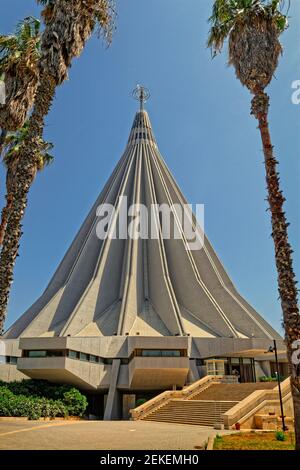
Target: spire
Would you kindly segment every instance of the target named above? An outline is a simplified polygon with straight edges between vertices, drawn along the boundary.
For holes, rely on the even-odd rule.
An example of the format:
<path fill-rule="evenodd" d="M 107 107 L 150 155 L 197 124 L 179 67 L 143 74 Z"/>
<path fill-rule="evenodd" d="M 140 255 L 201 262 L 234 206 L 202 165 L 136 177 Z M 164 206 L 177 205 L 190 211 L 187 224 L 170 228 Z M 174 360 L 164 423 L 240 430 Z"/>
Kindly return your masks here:
<path fill-rule="evenodd" d="M 150 97 L 150 91 L 145 87 L 141 85 L 137 84 L 136 88 L 133 90 L 132 95 L 134 98 L 140 102 L 140 111 L 143 111 L 144 107 L 144 103 L 146 103 Z"/>
<path fill-rule="evenodd" d="M 141 143 L 145 143 L 150 144 L 157 148 L 156 140 L 153 133 L 151 124 L 148 113 L 144 108 L 144 104 L 147 102 L 150 97 L 150 93 L 148 89 L 141 85 L 137 85 L 137 87 L 133 90 L 132 95 L 136 100 L 140 102 L 140 109 L 136 113 L 128 141 L 128 145 L 138 145 Z"/>

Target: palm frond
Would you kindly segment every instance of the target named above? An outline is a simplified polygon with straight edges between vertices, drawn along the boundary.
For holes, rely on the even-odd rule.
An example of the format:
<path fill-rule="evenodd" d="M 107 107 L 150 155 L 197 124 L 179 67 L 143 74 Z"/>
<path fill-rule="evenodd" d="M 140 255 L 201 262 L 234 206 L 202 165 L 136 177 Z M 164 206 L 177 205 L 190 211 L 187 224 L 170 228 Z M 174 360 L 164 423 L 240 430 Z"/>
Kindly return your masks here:
<path fill-rule="evenodd" d="M 1 35 L 0 38 L 0 58 L 5 55 L 16 51 L 18 46 L 18 44 L 17 37 L 12 35 L 10 36 L 5 36 Z"/>
<path fill-rule="evenodd" d="M 39 35 L 40 29 L 40 21 L 36 18 L 32 16 L 28 16 L 18 23 L 17 25 L 15 34 L 19 39 L 20 42 L 26 42 L 28 39 Z"/>
<path fill-rule="evenodd" d="M 43 6 L 51 6 L 55 4 L 55 0 L 36 0 L 38 4 L 41 4 Z"/>
<path fill-rule="evenodd" d="M 22 146 L 23 146 L 28 135 L 29 125 L 29 121 L 26 121 L 22 128 L 15 132 L 10 132 L 6 134 L 3 145 L 2 152 L 3 163 L 7 167 L 18 158 Z M 53 163 L 54 157 L 49 153 L 54 147 L 52 143 L 39 138 L 38 140 L 36 157 L 37 163 L 37 170 L 40 171 L 46 167 Z"/>
<path fill-rule="evenodd" d="M 35 18 L 30 16 L 25 19 L 17 25 L 14 35 L 0 36 L 0 74 L 4 73 L 7 68 L 11 66 L 15 62 L 19 62 L 24 57 L 27 65 L 32 65 L 38 60 L 40 53 L 40 43 L 41 39 L 40 32 L 40 21 Z"/>
<path fill-rule="evenodd" d="M 287 12 L 282 11 L 284 10 L 286 4 L 284 0 L 215 0 L 213 5 L 212 14 L 208 20 L 211 26 L 207 43 L 208 47 L 211 48 L 213 56 L 214 56 L 222 50 L 225 41 L 234 27 L 239 23 L 245 20 L 250 15 L 263 16 L 272 21 L 277 25 L 279 33 L 283 32 L 288 27 Z"/>
<path fill-rule="evenodd" d="M 95 20 L 98 27 L 97 32 L 98 36 L 102 36 L 109 46 L 111 44 L 112 40 L 116 27 L 116 20 L 117 12 L 115 2 L 115 0 L 99 0 L 98 5 L 96 5 L 95 14 Z"/>

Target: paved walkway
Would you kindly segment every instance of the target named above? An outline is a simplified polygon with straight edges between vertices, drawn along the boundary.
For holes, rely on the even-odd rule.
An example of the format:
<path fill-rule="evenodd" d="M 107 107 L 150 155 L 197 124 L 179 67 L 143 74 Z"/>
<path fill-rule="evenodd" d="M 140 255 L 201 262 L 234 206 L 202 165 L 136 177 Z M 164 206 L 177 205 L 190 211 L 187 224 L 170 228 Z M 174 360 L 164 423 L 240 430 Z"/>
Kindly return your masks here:
<path fill-rule="evenodd" d="M 0 421 L 0 450 L 12 449 L 27 450 L 44 450 L 48 449 L 55 450 L 138 450 L 193 450 L 203 447 L 209 436 L 214 435 L 218 432 L 211 428 L 199 426 L 137 421 L 45 421 L 38 421 L 18 420 Z"/>

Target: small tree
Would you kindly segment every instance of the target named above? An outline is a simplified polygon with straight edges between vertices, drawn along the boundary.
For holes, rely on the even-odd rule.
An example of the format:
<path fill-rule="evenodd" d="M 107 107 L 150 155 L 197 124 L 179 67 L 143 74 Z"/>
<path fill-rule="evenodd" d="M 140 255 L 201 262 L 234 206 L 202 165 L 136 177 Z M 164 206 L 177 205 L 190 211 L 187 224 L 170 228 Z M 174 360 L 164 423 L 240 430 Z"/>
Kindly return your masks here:
<path fill-rule="evenodd" d="M 69 415 L 74 416 L 82 416 L 87 408 L 88 404 L 87 398 L 83 395 L 82 395 L 77 389 L 73 388 L 67 392 L 64 393 L 63 402 L 65 406 L 68 411 Z"/>

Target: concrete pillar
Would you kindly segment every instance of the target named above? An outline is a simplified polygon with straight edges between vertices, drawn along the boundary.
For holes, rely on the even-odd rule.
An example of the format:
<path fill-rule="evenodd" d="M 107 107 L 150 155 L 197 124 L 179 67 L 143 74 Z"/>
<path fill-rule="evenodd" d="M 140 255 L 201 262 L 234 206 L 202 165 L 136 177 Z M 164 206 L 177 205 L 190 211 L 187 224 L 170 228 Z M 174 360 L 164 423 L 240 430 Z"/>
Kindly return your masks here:
<path fill-rule="evenodd" d="M 106 403 L 103 420 L 115 420 L 120 419 L 121 412 L 120 395 L 117 389 L 118 377 L 121 361 L 120 359 L 114 359 L 111 368 L 110 385 Z"/>
<path fill-rule="evenodd" d="M 207 376 L 207 367 L 203 365 L 204 366 L 199 366 L 197 367 L 199 375 L 199 379 L 203 378 L 203 377 Z"/>
<path fill-rule="evenodd" d="M 271 372 L 270 361 L 264 360 L 266 361 L 259 361 L 259 364 L 265 376 L 271 376 Z"/>
<path fill-rule="evenodd" d="M 187 381 L 189 384 L 193 383 L 198 380 L 199 380 L 200 377 L 197 366 L 196 365 L 196 360 L 189 360 L 189 364 L 190 368 L 189 369 Z"/>

